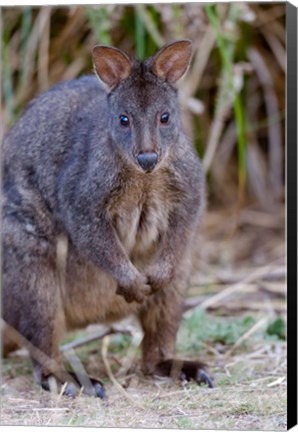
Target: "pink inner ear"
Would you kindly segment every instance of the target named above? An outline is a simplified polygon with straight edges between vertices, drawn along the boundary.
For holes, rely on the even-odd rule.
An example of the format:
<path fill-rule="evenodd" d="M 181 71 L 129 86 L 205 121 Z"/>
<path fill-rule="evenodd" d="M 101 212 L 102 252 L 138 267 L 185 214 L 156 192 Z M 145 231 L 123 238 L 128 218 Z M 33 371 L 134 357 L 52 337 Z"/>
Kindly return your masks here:
<path fill-rule="evenodd" d="M 179 41 L 163 48 L 156 54 L 153 65 L 152 69 L 155 74 L 160 77 L 165 79 L 170 82 L 175 82 L 181 78 L 187 70 L 190 61 L 191 55 L 191 43 L 188 41 Z"/>
<path fill-rule="evenodd" d="M 115 48 L 99 46 L 94 48 L 93 52 L 93 56 L 94 66 L 97 74 L 103 82 L 104 82 L 111 88 L 113 88 L 130 75 L 132 68 L 132 63 L 128 56 L 123 52 Z"/>

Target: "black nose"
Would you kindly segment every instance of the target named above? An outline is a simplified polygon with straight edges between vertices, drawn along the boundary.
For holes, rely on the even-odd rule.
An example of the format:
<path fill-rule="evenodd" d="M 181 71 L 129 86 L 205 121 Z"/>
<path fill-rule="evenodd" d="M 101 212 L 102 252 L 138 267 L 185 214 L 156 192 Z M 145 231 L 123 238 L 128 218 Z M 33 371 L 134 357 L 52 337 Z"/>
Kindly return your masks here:
<path fill-rule="evenodd" d="M 154 168 L 157 162 L 158 157 L 156 153 L 152 152 L 149 152 L 145 153 L 141 153 L 137 156 L 137 160 L 141 168 L 145 171 L 152 171 Z"/>

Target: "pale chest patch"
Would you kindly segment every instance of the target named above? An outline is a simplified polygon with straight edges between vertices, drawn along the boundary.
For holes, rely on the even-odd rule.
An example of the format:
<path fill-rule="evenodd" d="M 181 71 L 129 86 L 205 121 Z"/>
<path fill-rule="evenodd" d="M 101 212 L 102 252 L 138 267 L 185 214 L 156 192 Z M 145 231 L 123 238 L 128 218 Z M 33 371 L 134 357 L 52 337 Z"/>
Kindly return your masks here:
<path fill-rule="evenodd" d="M 149 252 L 153 245 L 157 243 L 160 238 L 164 235 L 168 228 L 170 208 L 171 209 L 170 203 L 165 200 L 162 200 L 160 196 L 154 195 L 144 205 L 140 216 L 138 229 L 136 235 L 134 249 L 135 253 L 144 253 Z"/>
<path fill-rule="evenodd" d="M 123 206 L 119 208 L 119 212 L 114 219 L 115 223 L 115 228 L 119 238 L 126 251 L 129 253 L 133 250 L 135 244 L 139 226 L 140 218 L 142 210 L 141 206 L 137 206 L 130 211 Z"/>
<path fill-rule="evenodd" d="M 133 192 L 122 199 L 113 209 L 113 223 L 119 239 L 127 252 L 129 256 L 134 255 L 134 256 L 150 254 L 168 228 L 168 221 L 171 208 L 170 202 L 162 197 L 162 194 L 153 190 L 146 192 L 140 191 L 134 194 Z"/>

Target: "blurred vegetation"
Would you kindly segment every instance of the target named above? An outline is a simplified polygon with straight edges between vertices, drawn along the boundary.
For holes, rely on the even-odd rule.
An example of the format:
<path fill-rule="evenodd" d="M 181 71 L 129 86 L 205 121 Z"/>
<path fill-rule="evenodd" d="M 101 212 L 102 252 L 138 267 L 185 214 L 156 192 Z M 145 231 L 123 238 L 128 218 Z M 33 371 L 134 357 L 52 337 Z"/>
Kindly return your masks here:
<path fill-rule="evenodd" d="M 208 314 L 202 309 L 198 308 L 193 311 L 190 316 L 183 320 L 178 334 L 177 345 L 178 351 L 183 352 L 199 351 L 209 344 L 212 348 L 217 344 L 222 351 L 226 350 L 227 346 L 236 344 L 239 339 L 255 325 L 258 317 L 247 314 L 238 317 L 218 316 L 212 316 Z M 265 343 L 265 340 L 272 341 L 281 341 L 285 340 L 285 322 L 283 317 L 275 317 L 270 319 L 269 324 L 265 327 L 260 328 L 258 332 L 254 333 L 249 339 L 248 343 L 253 344 L 261 340 Z"/>
<path fill-rule="evenodd" d="M 235 205 L 249 203 L 267 211 L 274 212 L 278 206 L 282 206 L 284 197 L 284 178 L 285 50 L 285 3 L 260 4 L 256 3 L 207 4 L 197 3 L 173 4 L 83 6 L 61 7 L 6 7 L 2 9 L 2 91 L 1 118 L 4 132 L 13 124 L 31 98 L 58 82 L 93 72 L 90 52 L 93 46 L 100 43 L 116 46 L 142 59 L 151 55 L 166 42 L 181 38 L 190 38 L 193 42 L 193 60 L 189 72 L 180 85 L 183 120 L 186 131 L 191 136 L 202 159 L 209 183 L 209 205 Z"/>

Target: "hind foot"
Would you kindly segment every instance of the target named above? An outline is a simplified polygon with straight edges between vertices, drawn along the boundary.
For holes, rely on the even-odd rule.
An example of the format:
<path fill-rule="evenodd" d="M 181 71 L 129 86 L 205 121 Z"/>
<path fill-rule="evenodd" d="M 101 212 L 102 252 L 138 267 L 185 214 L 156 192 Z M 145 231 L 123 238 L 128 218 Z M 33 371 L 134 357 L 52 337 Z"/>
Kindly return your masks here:
<path fill-rule="evenodd" d="M 197 382 L 197 384 L 206 384 L 210 388 L 215 387 L 211 378 L 205 370 L 206 366 L 200 362 L 183 360 L 169 359 L 156 364 L 155 372 L 157 375 L 168 376 L 172 377 L 175 379 L 179 378 L 182 381 L 189 381 L 193 380 Z"/>
<path fill-rule="evenodd" d="M 52 374 L 48 375 L 49 376 L 42 375 L 39 383 L 44 390 L 60 392 L 63 388 L 63 395 L 70 397 L 75 397 L 81 392 L 90 396 L 98 397 L 106 401 L 106 393 L 103 384 L 98 380 L 90 377 L 86 375 L 76 374 L 72 372 L 68 372 L 63 374 L 63 381 Z"/>

